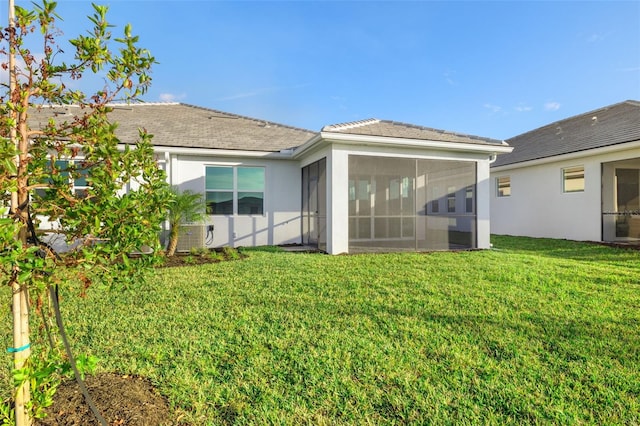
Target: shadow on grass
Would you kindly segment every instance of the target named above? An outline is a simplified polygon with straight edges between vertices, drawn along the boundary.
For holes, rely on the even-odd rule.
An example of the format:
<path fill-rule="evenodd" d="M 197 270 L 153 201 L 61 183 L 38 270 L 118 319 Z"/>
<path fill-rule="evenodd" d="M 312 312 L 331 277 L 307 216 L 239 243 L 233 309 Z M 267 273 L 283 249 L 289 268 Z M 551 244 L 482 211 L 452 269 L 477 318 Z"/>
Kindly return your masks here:
<path fill-rule="evenodd" d="M 634 246 L 609 246 L 604 244 L 593 242 L 583 242 L 559 239 L 519 237 L 500 235 L 492 235 L 491 240 L 494 249 L 521 252 L 529 252 L 536 255 L 567 259 L 603 262 L 638 259 L 640 256 L 640 245 Z"/>
<path fill-rule="evenodd" d="M 240 247 L 238 250 L 242 253 L 259 252 L 276 253 L 280 253 L 285 251 L 281 247 L 277 246 L 257 246 L 255 247 Z"/>

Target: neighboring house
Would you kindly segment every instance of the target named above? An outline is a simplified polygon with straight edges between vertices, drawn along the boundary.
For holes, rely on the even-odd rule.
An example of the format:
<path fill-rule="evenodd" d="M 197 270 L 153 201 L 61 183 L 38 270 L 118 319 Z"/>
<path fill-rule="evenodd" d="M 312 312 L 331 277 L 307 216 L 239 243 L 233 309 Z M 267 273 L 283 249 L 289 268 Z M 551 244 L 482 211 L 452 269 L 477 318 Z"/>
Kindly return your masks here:
<path fill-rule="evenodd" d="M 491 198 L 491 232 L 497 234 L 593 241 L 640 243 L 640 102 L 630 100 L 556 122 L 507 140 L 508 144 L 514 148 L 512 153 L 500 156 L 491 166 L 492 189 Z"/>
<path fill-rule="evenodd" d="M 119 124 L 118 134 L 122 141 L 134 140 L 142 127 L 155 136 L 152 140 L 159 163 L 167 172 L 169 183 L 182 189 L 200 192 L 206 197 L 207 222 L 192 227 L 192 234 L 183 238 L 182 248 L 204 244 L 210 247 L 303 244 L 315 246 L 331 254 L 365 251 L 425 250 L 489 248 L 490 191 L 489 164 L 498 154 L 510 152 L 511 148 L 502 141 L 454 133 L 396 122 L 372 119 L 323 127 L 320 133 L 180 103 L 159 104 L 116 105 L 109 117 Z M 45 120 L 49 116 L 74 113 L 71 109 L 45 108 L 32 116 L 32 120 Z"/>

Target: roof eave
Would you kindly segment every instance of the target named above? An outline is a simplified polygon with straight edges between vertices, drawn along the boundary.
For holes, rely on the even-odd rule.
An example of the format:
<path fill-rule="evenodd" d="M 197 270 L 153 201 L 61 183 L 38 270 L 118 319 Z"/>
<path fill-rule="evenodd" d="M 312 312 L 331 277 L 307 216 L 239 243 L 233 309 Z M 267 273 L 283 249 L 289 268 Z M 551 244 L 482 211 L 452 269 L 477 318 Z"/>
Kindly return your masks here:
<path fill-rule="evenodd" d="M 551 156 L 501 165 L 491 167 L 491 172 L 498 172 L 510 170 L 523 167 L 528 167 L 550 163 L 571 160 L 591 156 L 607 154 L 613 152 L 631 150 L 640 148 L 640 138 L 638 140 L 591 149 L 584 150 L 563 154 Z"/>
<path fill-rule="evenodd" d="M 238 150 L 228 149 L 206 148 L 177 147 L 173 146 L 164 146 L 154 145 L 154 152 L 161 153 L 193 155 L 198 155 L 222 157 L 264 158 L 273 159 L 282 159 L 291 160 L 293 157 L 293 150 L 284 149 L 278 152 L 272 151 L 260 151 Z"/>
<path fill-rule="evenodd" d="M 400 138 L 394 137 L 351 134 L 345 134 L 333 132 L 320 132 L 304 144 L 299 147 L 295 150 L 294 157 L 300 157 L 310 150 L 316 145 L 322 142 L 373 146 L 402 148 L 400 147 L 421 148 L 428 148 L 438 150 L 495 154 L 511 153 L 513 148 L 502 141 L 501 144 L 481 143 L 472 143 L 445 141 Z"/>

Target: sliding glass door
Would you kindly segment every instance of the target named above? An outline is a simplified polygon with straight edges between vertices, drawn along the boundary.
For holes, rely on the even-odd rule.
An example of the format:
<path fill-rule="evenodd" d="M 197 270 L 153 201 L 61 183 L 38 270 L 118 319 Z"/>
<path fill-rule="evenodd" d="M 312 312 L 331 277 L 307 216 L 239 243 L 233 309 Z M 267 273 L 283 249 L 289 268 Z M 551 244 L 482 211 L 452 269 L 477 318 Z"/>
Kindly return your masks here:
<path fill-rule="evenodd" d="M 307 166 L 302 169 L 302 240 L 303 244 L 317 247 L 321 250 L 326 250 L 326 222 L 327 218 L 326 203 L 326 159 L 322 159 Z"/>

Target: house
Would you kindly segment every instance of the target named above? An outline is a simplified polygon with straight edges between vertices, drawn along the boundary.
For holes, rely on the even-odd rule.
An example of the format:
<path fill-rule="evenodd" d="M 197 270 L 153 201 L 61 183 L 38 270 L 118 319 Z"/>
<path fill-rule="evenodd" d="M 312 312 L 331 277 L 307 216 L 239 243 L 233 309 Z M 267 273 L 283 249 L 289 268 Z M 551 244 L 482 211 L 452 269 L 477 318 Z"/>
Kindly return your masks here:
<path fill-rule="evenodd" d="M 640 101 L 629 100 L 559 121 L 507 140 L 514 152 L 499 156 L 491 166 L 491 232 L 497 234 L 593 241 L 640 243 Z"/>
<path fill-rule="evenodd" d="M 157 104 L 116 105 L 110 115 L 112 121 L 119 123 L 118 134 L 122 141 L 135 140 L 141 127 L 154 135 L 152 140 L 159 165 L 165 169 L 171 185 L 201 193 L 205 196 L 207 213 L 206 223 L 194 225 L 183 238 L 183 248 L 205 244 L 209 247 L 296 244 L 312 245 L 331 254 L 377 251 L 489 248 L 489 164 L 498 154 L 510 152 L 511 148 L 501 141 L 390 121 L 372 119 L 327 126 L 318 132 L 180 103 Z M 47 115 L 64 113 L 42 109 L 33 120 L 45 120 Z"/>

